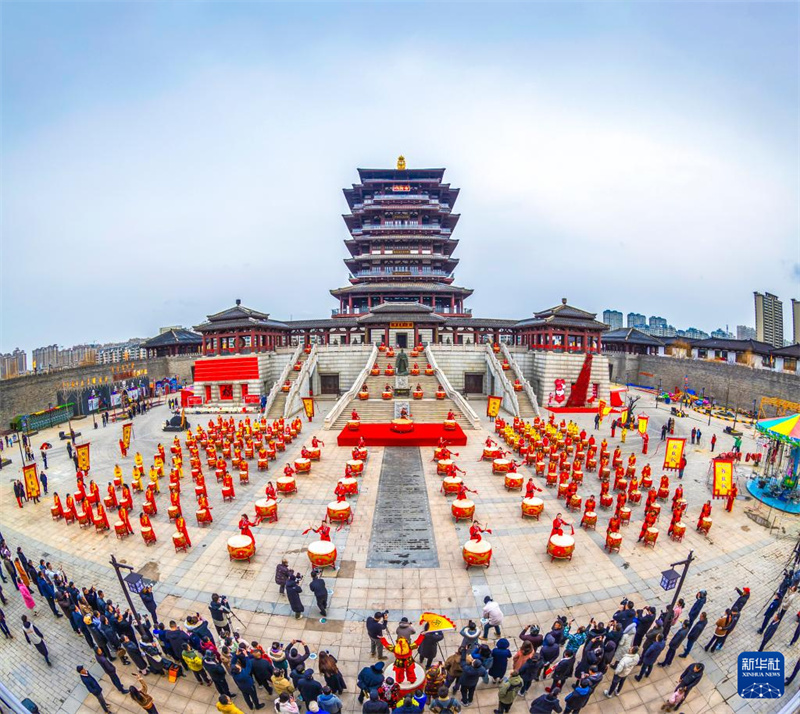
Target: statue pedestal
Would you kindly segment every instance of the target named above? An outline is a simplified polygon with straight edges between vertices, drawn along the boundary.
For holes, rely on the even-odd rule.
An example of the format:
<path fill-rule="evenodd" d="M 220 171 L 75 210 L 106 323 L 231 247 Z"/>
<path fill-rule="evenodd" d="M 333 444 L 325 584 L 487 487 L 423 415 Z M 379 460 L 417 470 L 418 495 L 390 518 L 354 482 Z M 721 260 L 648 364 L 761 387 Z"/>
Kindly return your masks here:
<path fill-rule="evenodd" d="M 410 396 L 409 377 L 407 376 L 395 376 L 394 383 L 394 393 L 396 397 L 406 397 Z"/>

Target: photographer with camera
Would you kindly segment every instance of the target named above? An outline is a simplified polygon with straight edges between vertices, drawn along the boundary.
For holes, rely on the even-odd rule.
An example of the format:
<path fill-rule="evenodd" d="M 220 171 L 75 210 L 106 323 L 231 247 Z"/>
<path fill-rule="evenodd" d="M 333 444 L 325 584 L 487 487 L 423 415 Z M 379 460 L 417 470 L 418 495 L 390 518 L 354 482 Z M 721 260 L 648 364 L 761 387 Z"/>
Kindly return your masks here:
<path fill-rule="evenodd" d="M 226 596 L 213 593 L 211 599 L 209 609 L 211 613 L 212 622 L 216 629 L 220 638 L 230 636 L 231 632 L 230 618 L 232 613 Z"/>
<path fill-rule="evenodd" d="M 373 617 L 368 617 L 366 621 L 366 627 L 368 635 L 370 639 L 370 654 L 376 657 L 380 660 L 387 659 L 383 653 L 383 647 L 380 641 L 388 627 L 387 621 L 388 619 L 388 611 L 376 612 Z"/>

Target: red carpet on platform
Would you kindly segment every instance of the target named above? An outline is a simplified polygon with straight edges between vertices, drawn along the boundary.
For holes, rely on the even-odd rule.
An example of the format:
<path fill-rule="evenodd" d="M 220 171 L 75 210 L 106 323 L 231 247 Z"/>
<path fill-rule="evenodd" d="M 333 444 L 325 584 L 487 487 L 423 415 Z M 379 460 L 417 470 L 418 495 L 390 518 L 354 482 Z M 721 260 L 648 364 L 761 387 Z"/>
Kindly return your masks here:
<path fill-rule="evenodd" d="M 597 412 L 597 406 L 591 407 L 565 407 L 545 406 L 544 408 L 554 413 L 590 413 Z"/>
<path fill-rule="evenodd" d="M 406 433 L 398 433 L 391 430 L 389 423 L 366 424 L 362 423 L 359 430 L 351 431 L 345 427 L 338 436 L 337 442 L 339 446 L 353 446 L 357 445 L 362 436 L 367 447 L 374 446 L 437 446 L 440 438 L 446 439 L 450 445 L 467 445 L 467 438 L 460 425 L 456 425 L 456 429 L 445 431 L 442 424 L 428 423 L 415 423 L 413 431 Z"/>

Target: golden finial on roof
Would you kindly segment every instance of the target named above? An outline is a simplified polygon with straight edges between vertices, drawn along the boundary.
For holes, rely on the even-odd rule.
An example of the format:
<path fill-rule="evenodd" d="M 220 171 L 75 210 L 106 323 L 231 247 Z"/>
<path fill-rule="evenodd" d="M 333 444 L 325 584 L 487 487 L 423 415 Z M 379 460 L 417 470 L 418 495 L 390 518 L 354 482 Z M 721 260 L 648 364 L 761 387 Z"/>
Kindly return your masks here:
<path fill-rule="evenodd" d="M 397 170 L 406 170 L 406 161 L 403 155 L 399 155 L 397 161 Z"/>

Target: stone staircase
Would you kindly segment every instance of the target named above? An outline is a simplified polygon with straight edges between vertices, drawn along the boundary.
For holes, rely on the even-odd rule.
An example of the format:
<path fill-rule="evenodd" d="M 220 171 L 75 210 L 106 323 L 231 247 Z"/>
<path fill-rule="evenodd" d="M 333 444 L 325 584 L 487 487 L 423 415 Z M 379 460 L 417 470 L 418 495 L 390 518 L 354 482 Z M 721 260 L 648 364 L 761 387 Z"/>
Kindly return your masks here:
<path fill-rule="evenodd" d="M 277 394 L 266 416 L 269 419 L 278 419 L 283 417 L 288 393 L 281 390 Z M 293 383 L 299 375 L 299 371 L 295 370 L 292 365 L 286 378 Z M 303 363 L 307 360 L 308 356 L 305 351 L 301 351 L 297 362 Z"/>
<path fill-rule="evenodd" d="M 356 397 L 345 408 L 333 424 L 333 429 L 343 429 L 353 409 L 357 410 L 362 421 L 367 423 L 390 422 L 394 417 L 394 400 L 384 400 L 381 395 L 387 382 L 393 389 L 396 377 L 383 374 L 388 364 L 394 365 L 396 357 L 387 358 L 384 353 L 379 352 L 376 361 L 381 373 L 377 376 L 368 375 L 365 381 L 369 391 L 370 399 L 363 401 Z M 421 423 L 435 423 L 444 421 L 449 411 L 453 411 L 457 421 L 463 429 L 473 429 L 471 423 L 456 406 L 451 399 L 437 400 L 434 395 L 440 385 L 436 377 L 423 375 L 426 364 L 424 356 L 417 360 L 409 357 L 409 370 L 417 362 L 421 372 L 419 376 L 409 375 L 409 386 L 412 391 L 419 385 L 423 389 L 424 397 L 420 400 L 415 400 L 410 396 L 400 398 L 400 401 L 408 401 L 414 420 Z"/>

